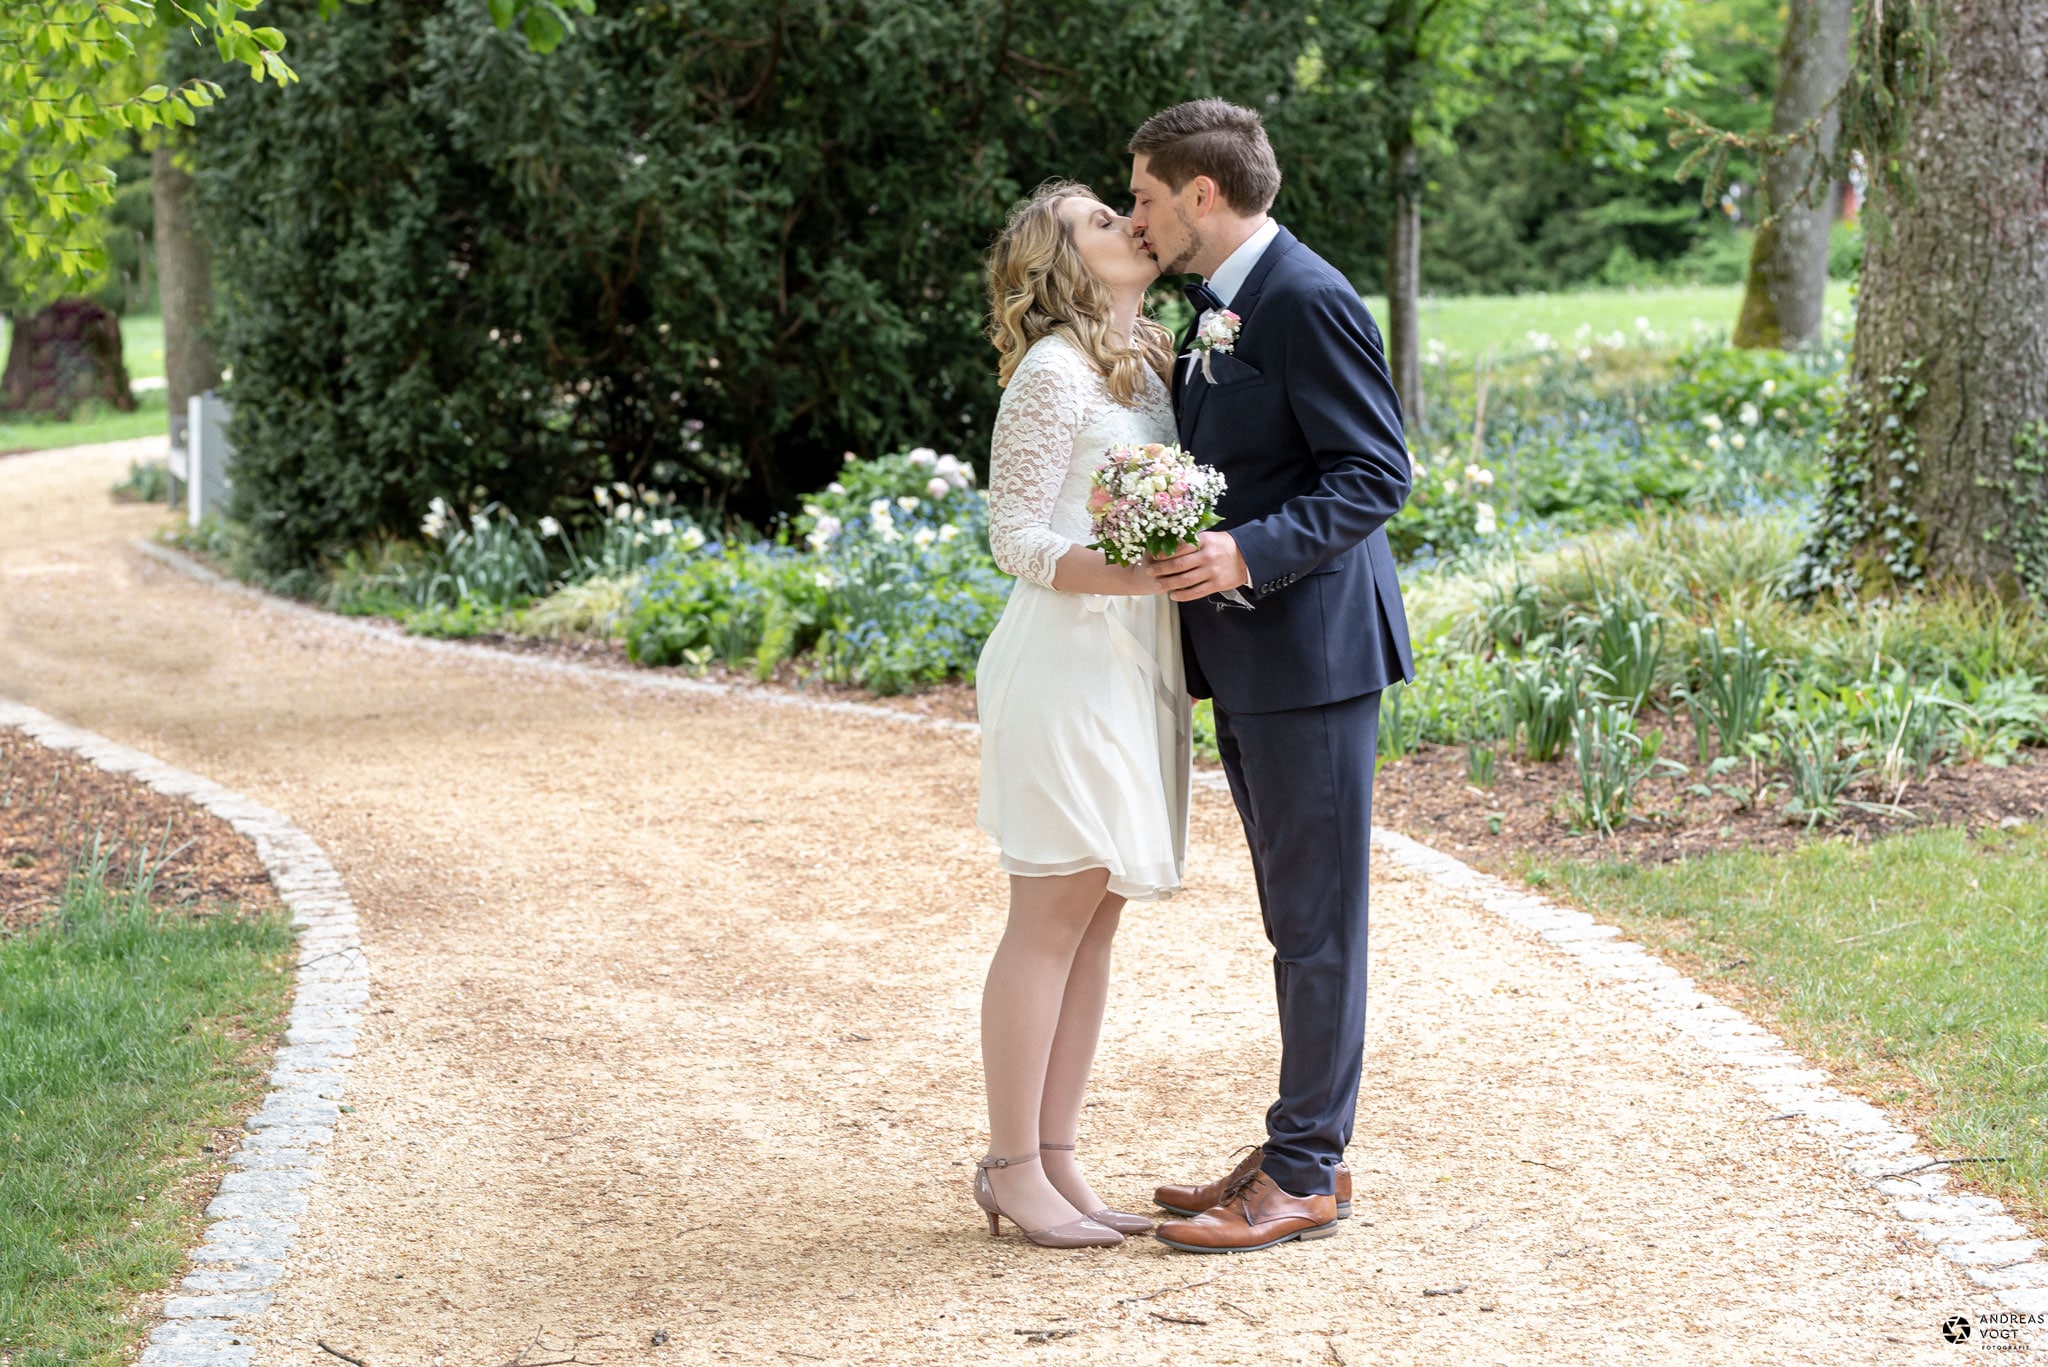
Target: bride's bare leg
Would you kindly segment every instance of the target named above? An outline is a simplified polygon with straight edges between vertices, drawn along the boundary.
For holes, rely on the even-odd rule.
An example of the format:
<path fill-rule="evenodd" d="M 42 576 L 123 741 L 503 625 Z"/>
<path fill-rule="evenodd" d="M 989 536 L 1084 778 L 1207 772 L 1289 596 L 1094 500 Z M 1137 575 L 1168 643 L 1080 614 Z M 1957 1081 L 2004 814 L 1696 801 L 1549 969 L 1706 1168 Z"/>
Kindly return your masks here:
<path fill-rule="evenodd" d="M 1104 895 L 1074 955 L 1052 1044 L 1040 1107 L 1039 1136 L 1042 1143 L 1074 1144 L 1108 994 L 1112 943 L 1124 904 L 1122 896 Z M 1048 1149 L 1042 1154 L 1045 1171 L 1052 1184 L 1077 1210 L 1087 1214 L 1105 1207 L 1084 1177 L 1074 1151 Z"/>
<path fill-rule="evenodd" d="M 986 980 L 982 1012 L 982 1045 L 989 1107 L 992 1157 L 1017 1157 L 1036 1153 L 1040 1139 L 1040 1110 L 1051 1052 L 1077 950 L 1088 933 L 1106 890 L 1108 871 L 1097 869 L 1060 877 L 1012 877 L 1010 915 Z M 1078 1219 L 1081 1215 L 1053 1186 L 1039 1163 L 988 1171 L 997 1202 L 1024 1228 L 1040 1229 Z"/>

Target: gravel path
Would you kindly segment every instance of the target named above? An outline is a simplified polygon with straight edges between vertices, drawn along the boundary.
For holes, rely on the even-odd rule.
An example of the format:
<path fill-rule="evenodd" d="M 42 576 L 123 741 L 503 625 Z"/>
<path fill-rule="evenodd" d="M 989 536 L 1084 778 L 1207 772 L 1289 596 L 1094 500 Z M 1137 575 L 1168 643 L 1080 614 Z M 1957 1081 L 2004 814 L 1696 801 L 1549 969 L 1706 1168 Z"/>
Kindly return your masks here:
<path fill-rule="evenodd" d="M 335 1365 L 319 1340 L 374 1367 L 562 1362 L 951 1362 L 993 1354 L 1072 1362 L 1895 1363 L 1956 1360 L 1939 1320 L 1999 1306 L 1892 1217 L 1882 1198 L 1693 1044 L 1538 939 L 1387 859 L 1375 864 L 1374 987 L 1354 1166 L 1359 1214 L 1337 1238 L 1242 1258 L 1194 1259 L 1151 1244 L 1065 1254 L 988 1238 L 967 1193 L 981 1132 L 975 1017 L 982 970 L 1000 927 L 1005 885 L 972 822 L 976 775 L 972 735 L 597 682 L 389 643 L 217 592 L 141 556 L 126 544 L 162 514 L 106 500 L 132 451 L 100 448 L 0 459 L 0 693 L 219 781 L 287 814 L 323 844 L 357 904 L 374 978 L 350 1098 L 276 1304 L 256 1324 L 259 1363 Z M 1155 1180 L 1207 1176 L 1257 1135 L 1275 1055 L 1270 979 L 1241 838 L 1226 796 L 1200 792 L 1185 895 L 1129 914 L 1084 1143 L 1105 1194 L 1140 1209 Z"/>

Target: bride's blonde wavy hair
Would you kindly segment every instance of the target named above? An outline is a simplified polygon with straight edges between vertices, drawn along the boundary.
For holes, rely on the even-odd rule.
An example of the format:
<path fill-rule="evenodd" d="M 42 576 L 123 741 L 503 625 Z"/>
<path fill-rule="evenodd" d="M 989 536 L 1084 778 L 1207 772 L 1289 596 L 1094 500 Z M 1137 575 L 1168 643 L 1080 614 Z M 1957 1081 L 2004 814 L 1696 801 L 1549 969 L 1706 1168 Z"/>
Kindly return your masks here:
<path fill-rule="evenodd" d="M 1111 332 L 1112 298 L 1078 252 L 1071 226 L 1058 212 L 1061 202 L 1074 197 L 1098 198 L 1089 188 L 1070 181 L 1050 181 L 1016 207 L 986 257 L 991 314 L 984 332 L 999 352 L 998 381 L 1006 387 L 1025 354 L 1040 338 L 1063 332 L 1103 377 L 1113 398 L 1120 404 L 1134 405 L 1141 391 L 1143 367 L 1149 366 L 1164 379 L 1170 376 L 1174 350 L 1172 333 L 1141 313 L 1128 346 L 1118 341 Z"/>

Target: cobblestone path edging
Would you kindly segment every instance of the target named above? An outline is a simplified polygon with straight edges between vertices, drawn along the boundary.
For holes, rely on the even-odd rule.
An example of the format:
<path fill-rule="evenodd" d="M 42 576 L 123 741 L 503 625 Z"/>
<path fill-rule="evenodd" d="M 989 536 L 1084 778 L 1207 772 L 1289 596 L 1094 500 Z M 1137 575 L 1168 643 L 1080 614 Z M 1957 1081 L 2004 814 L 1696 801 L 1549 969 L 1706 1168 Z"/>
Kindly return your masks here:
<path fill-rule="evenodd" d="M 104 770 L 134 777 L 158 792 L 190 800 L 252 841 L 299 934 L 295 995 L 270 1076 L 271 1089 L 254 1115 L 206 1212 L 211 1219 L 190 1258 L 197 1266 L 163 1305 L 165 1322 L 155 1329 L 140 1359 L 141 1367 L 251 1367 L 255 1350 L 237 1331 L 237 1322 L 268 1307 L 308 1199 L 305 1189 L 318 1179 L 339 1113 L 341 1096 L 369 989 L 369 967 L 359 944 L 356 913 L 339 876 L 314 840 L 284 817 L 212 782 L 11 701 L 0 700 L 0 724 L 16 728 L 48 747 L 76 753 Z"/>
<path fill-rule="evenodd" d="M 1492 876 L 1394 831 L 1374 826 L 1373 844 L 1385 856 L 1541 939 L 1583 965 L 1597 982 L 1640 1003 L 1660 1022 L 1686 1035 L 1720 1063 L 1737 1069 L 1762 1102 L 1827 1145 L 1847 1170 L 1876 1186 L 1904 1224 L 2017 1314 L 2048 1315 L 2048 1262 L 2039 1257 L 2045 1247 L 1994 1198 L 1951 1192 L 1942 1157 L 1920 1152 L 1920 1137 L 1871 1104 L 1832 1087 L 1828 1075 L 1739 1011 L 1720 1002 L 1609 924 Z M 410 646 L 609 681 L 974 732 L 975 725 L 891 709 L 528 655 L 497 647 L 410 636 L 387 627 L 338 616 L 226 578 L 176 550 L 138 540 L 137 548 L 169 567 L 270 606 Z M 1197 773 L 1197 783 L 1228 791 L 1221 773 Z"/>
<path fill-rule="evenodd" d="M 1920 1136 L 1892 1121 L 1883 1111 L 1830 1085 L 1828 1076 L 1744 1014 L 1701 991 L 1691 979 L 1589 914 L 1555 903 L 1392 831 L 1374 827 L 1374 845 L 1385 855 L 1543 940 L 1580 962 L 1596 980 L 1644 1005 L 1655 1019 L 1687 1036 L 1721 1063 L 1735 1068 L 1763 1102 L 1826 1143 L 1847 1169 L 1878 1187 L 1901 1220 L 2014 1312 L 2048 1316 L 2048 1264 L 2039 1257 L 2044 1245 L 1991 1197 L 1949 1193 L 1940 1157 L 1919 1152 Z"/>

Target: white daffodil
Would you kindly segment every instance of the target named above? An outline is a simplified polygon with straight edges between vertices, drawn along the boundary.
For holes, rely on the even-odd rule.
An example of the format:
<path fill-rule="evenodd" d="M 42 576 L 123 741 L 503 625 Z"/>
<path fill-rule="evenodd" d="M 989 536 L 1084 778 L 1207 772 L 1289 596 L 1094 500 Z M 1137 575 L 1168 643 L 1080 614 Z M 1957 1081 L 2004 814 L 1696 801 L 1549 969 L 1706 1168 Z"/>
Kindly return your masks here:
<path fill-rule="evenodd" d="M 641 490 L 641 496 L 642 502 L 651 507 L 660 502 L 661 496 L 657 490 L 650 488 Z"/>
<path fill-rule="evenodd" d="M 1718 452 L 1723 449 L 1723 439 L 1718 435 L 1711 435 L 1706 439 L 1706 444 L 1710 450 Z"/>
<path fill-rule="evenodd" d="M 1746 436 L 1740 432 L 1730 435 L 1729 442 L 1730 446 L 1738 450 L 1743 449 L 1746 445 Z"/>
<path fill-rule="evenodd" d="M 549 538 L 558 537 L 562 532 L 561 524 L 551 516 L 542 516 L 538 523 L 538 530 L 543 537 Z"/>
<path fill-rule="evenodd" d="M 611 496 L 605 488 L 600 486 L 593 489 L 593 499 L 598 508 L 609 509 L 612 503 Z"/>
<path fill-rule="evenodd" d="M 1722 420 L 1717 414 L 1708 413 L 1701 420 L 1702 425 L 1712 432 L 1720 432 L 1724 425 Z"/>
<path fill-rule="evenodd" d="M 686 550 L 694 551 L 700 548 L 705 544 L 706 538 L 701 530 L 693 526 L 687 529 L 678 541 Z"/>
<path fill-rule="evenodd" d="M 648 523 L 648 530 L 650 534 L 660 537 L 667 537 L 673 533 L 673 521 L 666 518 L 657 518 Z"/>
<path fill-rule="evenodd" d="M 1739 420 L 1745 427 L 1755 427 L 1760 419 L 1760 413 L 1755 403 L 1743 403 L 1739 413 Z"/>
<path fill-rule="evenodd" d="M 623 522 L 630 518 L 634 510 L 629 506 L 622 503 L 612 508 L 612 517 L 616 520 Z"/>
<path fill-rule="evenodd" d="M 634 492 L 631 486 L 622 481 L 617 481 L 611 486 L 614 492 L 621 500 L 631 500 L 634 496 Z"/>
<path fill-rule="evenodd" d="M 1768 397 L 1774 396 L 1777 390 L 1776 380 L 1767 380 L 1762 387 L 1762 391 L 1763 396 Z"/>

